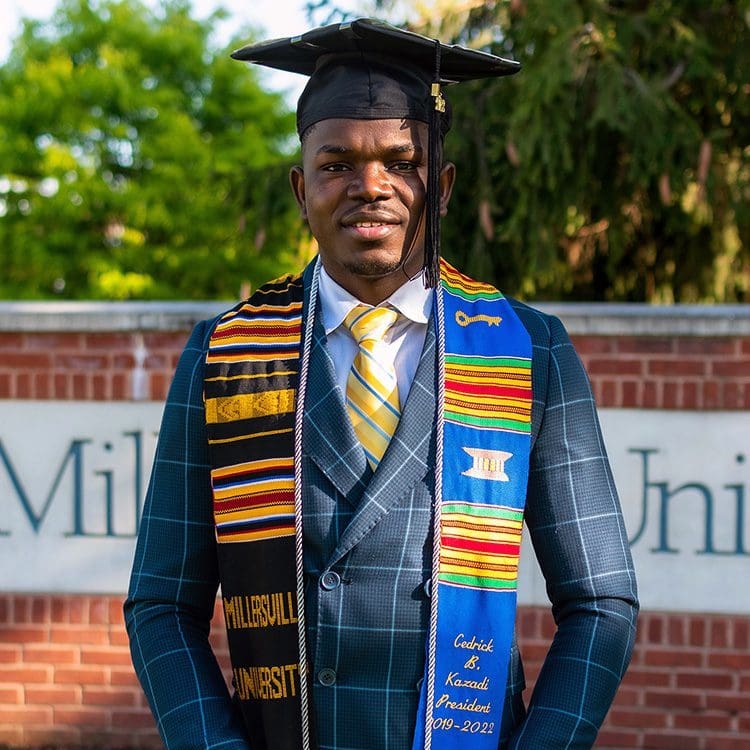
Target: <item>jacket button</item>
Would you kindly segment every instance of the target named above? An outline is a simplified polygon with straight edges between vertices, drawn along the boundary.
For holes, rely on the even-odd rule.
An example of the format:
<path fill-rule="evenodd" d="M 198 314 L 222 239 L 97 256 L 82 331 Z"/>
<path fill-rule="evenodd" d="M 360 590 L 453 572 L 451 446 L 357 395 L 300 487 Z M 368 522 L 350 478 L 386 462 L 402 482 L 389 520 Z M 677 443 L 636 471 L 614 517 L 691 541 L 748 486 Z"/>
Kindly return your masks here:
<path fill-rule="evenodd" d="M 333 669 L 329 668 L 323 668 L 318 672 L 317 677 L 319 683 L 324 686 L 329 687 L 334 685 L 337 677 L 336 673 Z"/>
<path fill-rule="evenodd" d="M 320 585 L 323 590 L 330 591 L 336 589 L 340 585 L 341 581 L 339 574 L 333 571 L 327 571 L 320 577 Z"/>
<path fill-rule="evenodd" d="M 428 579 L 424 582 L 423 587 L 424 593 L 427 598 L 431 598 L 431 579 Z"/>

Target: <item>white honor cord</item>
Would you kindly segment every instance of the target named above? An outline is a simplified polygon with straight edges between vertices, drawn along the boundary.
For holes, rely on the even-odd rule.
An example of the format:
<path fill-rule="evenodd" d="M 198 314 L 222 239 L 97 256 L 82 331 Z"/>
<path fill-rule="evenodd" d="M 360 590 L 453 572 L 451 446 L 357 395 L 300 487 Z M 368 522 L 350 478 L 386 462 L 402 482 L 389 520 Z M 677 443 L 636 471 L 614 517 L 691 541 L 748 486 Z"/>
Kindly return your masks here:
<path fill-rule="evenodd" d="M 435 667 L 437 644 L 437 622 L 439 589 L 438 580 L 441 545 L 442 468 L 443 464 L 443 428 L 445 393 L 445 338 L 443 292 L 439 282 L 435 292 L 437 363 L 436 444 L 433 513 L 433 547 L 431 580 L 430 621 L 428 637 L 426 686 L 425 729 L 424 750 L 430 750 L 432 732 L 434 697 Z"/>
<path fill-rule="evenodd" d="M 320 261 L 318 257 L 313 273 L 302 345 L 295 417 L 294 448 L 295 542 L 299 662 L 302 744 L 302 750 L 310 750 L 310 733 L 307 660 L 306 651 L 306 630 L 304 600 L 304 568 L 302 512 L 302 440 L 304 407 L 315 312 L 317 304 Z"/>

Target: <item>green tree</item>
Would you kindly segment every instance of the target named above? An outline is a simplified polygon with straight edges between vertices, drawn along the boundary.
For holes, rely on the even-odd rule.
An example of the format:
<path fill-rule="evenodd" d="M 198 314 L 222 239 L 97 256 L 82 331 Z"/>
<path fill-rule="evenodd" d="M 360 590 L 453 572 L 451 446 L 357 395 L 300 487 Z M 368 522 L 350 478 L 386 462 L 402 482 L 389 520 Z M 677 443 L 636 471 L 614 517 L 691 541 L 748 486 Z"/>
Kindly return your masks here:
<path fill-rule="evenodd" d="M 517 77 L 461 85 L 448 93 L 458 115 L 447 143 L 447 156 L 459 164 L 458 183 L 443 231 L 443 253 L 470 272 L 493 280 L 506 292 L 534 298 L 671 301 L 750 301 L 750 2 L 746 0 L 522 0 L 418 3 L 371 0 L 370 6 L 396 20 L 403 14 L 415 30 L 516 58 L 524 65 Z M 334 2 L 311 3 L 311 13 L 338 17 Z"/>
<path fill-rule="evenodd" d="M 302 228 L 288 188 L 287 173 L 294 156 L 294 119 L 279 96 L 263 92 L 253 71 L 211 44 L 211 33 L 219 13 L 202 23 L 192 18 L 189 2 L 170 2 L 155 12 L 136 0 L 64 0 L 48 23 L 27 21 L 0 73 L 0 294 L 4 298 L 185 298 L 236 297 L 242 284 L 255 284 L 298 266 Z"/>

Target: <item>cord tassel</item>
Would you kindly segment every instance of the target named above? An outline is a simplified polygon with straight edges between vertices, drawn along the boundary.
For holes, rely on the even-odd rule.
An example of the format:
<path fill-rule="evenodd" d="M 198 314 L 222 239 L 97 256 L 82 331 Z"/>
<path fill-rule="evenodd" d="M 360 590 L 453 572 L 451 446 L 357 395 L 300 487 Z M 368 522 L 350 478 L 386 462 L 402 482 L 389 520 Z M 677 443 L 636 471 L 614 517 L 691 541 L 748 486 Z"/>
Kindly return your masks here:
<path fill-rule="evenodd" d="M 435 73 L 430 95 L 434 98 L 434 105 L 430 110 L 430 120 L 428 124 L 428 168 L 426 198 L 426 222 L 425 233 L 424 282 L 426 288 L 436 288 L 439 278 L 440 246 L 440 172 L 442 164 L 441 132 L 442 116 L 446 106 L 441 90 L 440 68 L 441 62 L 441 48 L 439 40 L 435 40 Z"/>

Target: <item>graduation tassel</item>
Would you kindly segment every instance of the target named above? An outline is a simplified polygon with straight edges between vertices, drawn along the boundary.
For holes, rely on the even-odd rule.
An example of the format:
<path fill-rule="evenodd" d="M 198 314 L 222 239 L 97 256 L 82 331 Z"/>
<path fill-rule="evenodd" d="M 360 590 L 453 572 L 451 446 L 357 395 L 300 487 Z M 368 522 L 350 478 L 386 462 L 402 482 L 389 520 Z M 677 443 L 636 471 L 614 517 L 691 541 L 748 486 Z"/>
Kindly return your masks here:
<path fill-rule="evenodd" d="M 440 274 L 440 172 L 442 164 L 441 133 L 441 120 L 446 108 L 446 102 L 442 95 L 440 78 L 441 56 L 440 42 L 435 39 L 435 73 L 431 89 L 434 105 L 430 110 L 430 120 L 428 124 L 428 166 L 426 200 L 426 214 L 424 271 L 425 269 L 424 283 L 426 288 L 436 288 Z"/>

